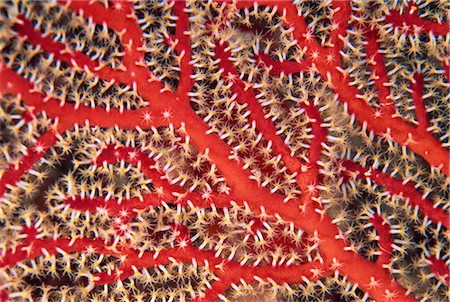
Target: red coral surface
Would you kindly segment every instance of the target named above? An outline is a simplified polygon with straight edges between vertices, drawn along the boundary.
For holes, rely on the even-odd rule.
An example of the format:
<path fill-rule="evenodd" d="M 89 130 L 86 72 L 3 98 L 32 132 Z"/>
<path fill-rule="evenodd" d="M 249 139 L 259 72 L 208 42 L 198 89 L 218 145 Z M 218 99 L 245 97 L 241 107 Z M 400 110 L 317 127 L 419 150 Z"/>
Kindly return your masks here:
<path fill-rule="evenodd" d="M 0 173 L 0 287 L 2 301 L 229 301 L 366 301 L 444 301 L 448 300 L 449 154 L 449 50 L 448 3 L 436 1 L 329 1 L 218 1 L 73 1 L 43 2 L 9 1 L 0 3 L 0 140 L 2 151 Z"/>

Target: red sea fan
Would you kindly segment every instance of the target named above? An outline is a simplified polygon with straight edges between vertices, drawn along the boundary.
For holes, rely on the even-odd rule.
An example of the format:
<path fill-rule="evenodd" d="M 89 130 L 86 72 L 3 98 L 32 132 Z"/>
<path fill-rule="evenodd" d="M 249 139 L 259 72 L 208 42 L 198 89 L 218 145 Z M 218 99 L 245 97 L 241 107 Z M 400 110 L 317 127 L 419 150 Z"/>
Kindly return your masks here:
<path fill-rule="evenodd" d="M 0 160 L 0 301 L 10 301 L 290 301 L 448 301 L 449 153 L 449 2 L 436 0 L 393 1 L 217 1 L 24 1 L 0 1 Z"/>

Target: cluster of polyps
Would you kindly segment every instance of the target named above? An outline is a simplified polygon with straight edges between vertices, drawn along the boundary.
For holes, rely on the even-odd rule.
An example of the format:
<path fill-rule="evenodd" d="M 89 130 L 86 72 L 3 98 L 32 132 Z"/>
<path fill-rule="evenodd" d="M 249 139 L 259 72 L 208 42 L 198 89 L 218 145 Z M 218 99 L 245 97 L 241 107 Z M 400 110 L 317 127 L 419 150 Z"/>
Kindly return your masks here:
<path fill-rule="evenodd" d="M 341 299 L 347 301 L 445 301 L 448 297 L 448 196 L 449 192 L 448 127 L 450 34 L 447 27 L 449 3 L 418 0 L 407 4 L 396 1 L 225 1 L 134 1 L 59 1 L 40 2 L 15 0 L 0 2 L 0 301 L 168 301 L 201 300 L 318 301 Z"/>

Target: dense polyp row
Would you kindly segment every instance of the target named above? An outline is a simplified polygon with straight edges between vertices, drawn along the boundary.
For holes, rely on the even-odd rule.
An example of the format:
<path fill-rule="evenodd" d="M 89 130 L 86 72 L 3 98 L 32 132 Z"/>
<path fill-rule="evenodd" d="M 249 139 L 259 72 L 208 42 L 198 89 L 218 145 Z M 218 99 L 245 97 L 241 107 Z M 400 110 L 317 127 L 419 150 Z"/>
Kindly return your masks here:
<path fill-rule="evenodd" d="M 16 1 L 17 13 L 25 16 L 28 20 L 32 22 L 34 28 L 40 31 L 45 36 L 49 36 L 54 40 L 58 42 L 65 43 L 72 49 L 81 52 L 114 68 L 121 68 L 121 58 L 124 54 L 121 48 L 120 34 L 113 31 L 106 23 L 100 24 L 94 24 L 92 18 L 85 18 L 82 13 L 74 12 L 65 5 L 61 5 L 57 3 L 43 3 L 32 1 Z"/>
<path fill-rule="evenodd" d="M 0 107 L 1 113 L 0 128 L 2 132 L 1 136 L 3 151 L 1 155 L 2 159 L 1 163 L 0 172 L 2 174 L 8 169 L 10 165 L 18 166 L 22 157 L 28 153 L 28 149 L 34 146 L 36 143 L 38 136 L 46 131 L 52 123 L 44 114 L 37 113 L 37 115 L 19 99 L 13 95 L 7 94 L 2 97 Z"/>
<path fill-rule="evenodd" d="M 450 7 L 447 1 L 257 1 L 88 1 L 1 1 L 0 5 L 0 301 L 249 301 L 448 301 L 449 226 L 448 127 L 450 34 L 447 26 Z"/>

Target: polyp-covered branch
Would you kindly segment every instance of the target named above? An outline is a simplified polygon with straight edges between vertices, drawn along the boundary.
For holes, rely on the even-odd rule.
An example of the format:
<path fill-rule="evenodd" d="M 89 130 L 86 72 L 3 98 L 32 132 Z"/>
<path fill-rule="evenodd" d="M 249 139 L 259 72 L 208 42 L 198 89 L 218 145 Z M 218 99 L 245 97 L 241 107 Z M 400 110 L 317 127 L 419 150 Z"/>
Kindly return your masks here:
<path fill-rule="evenodd" d="M 444 210 L 434 207 L 432 203 L 424 196 L 417 191 L 413 184 L 409 183 L 405 183 L 405 181 L 397 180 L 390 176 L 383 173 L 376 169 L 370 169 L 362 167 L 352 162 L 348 161 L 343 164 L 351 171 L 358 171 L 358 177 L 364 178 L 367 177 L 372 180 L 377 184 L 382 185 L 392 194 L 401 196 L 406 199 L 415 207 L 417 206 L 423 214 L 429 217 L 434 221 L 443 224 L 446 228 L 450 228 L 450 222 L 448 219 L 448 215 Z"/>
<path fill-rule="evenodd" d="M 394 10 L 389 13 L 386 17 L 386 22 L 391 23 L 396 27 L 407 27 L 409 31 L 412 26 L 413 30 L 418 30 L 428 32 L 432 32 L 438 35 L 447 35 L 449 32 L 448 24 L 432 22 L 419 17 L 418 12 L 418 7 L 414 4 L 404 8 L 403 14 L 398 12 L 399 11 Z"/>
<path fill-rule="evenodd" d="M 29 150 L 27 155 L 22 159 L 22 163 L 17 167 L 10 166 L 8 171 L 4 174 L 1 179 L 0 190 L 0 198 L 5 193 L 8 188 L 13 186 L 19 181 L 23 174 L 33 167 L 36 162 L 40 160 L 45 153 L 57 140 L 58 135 L 59 135 L 58 131 L 62 133 L 64 129 L 58 128 L 57 131 L 51 130 L 41 136 L 37 141 L 35 145 L 34 149 Z"/>
<path fill-rule="evenodd" d="M 386 129 L 391 129 L 393 138 L 401 144 L 406 144 L 413 151 L 419 154 L 435 167 L 441 167 L 442 171 L 447 171 L 450 169 L 447 158 L 447 152 L 435 138 L 430 133 L 419 131 L 415 128 L 410 126 L 400 118 L 394 118 L 390 116 L 384 116 L 382 122 L 375 117 L 374 110 L 364 103 L 355 101 L 356 95 L 359 94 L 358 90 L 349 84 L 349 80 L 344 77 L 337 69 L 331 67 L 323 60 L 316 60 L 316 65 L 323 78 L 331 82 L 341 100 L 347 104 L 351 113 L 355 113 L 356 119 L 361 123 L 365 121 L 374 132 L 379 134 L 386 133 Z M 300 45 L 306 45 L 310 55 L 315 53 L 318 57 L 325 58 L 329 52 L 328 49 L 322 48 L 313 38 L 305 39 L 307 28 L 304 21 L 304 18 L 297 16 L 296 9 L 289 4 L 283 3 L 278 6 L 283 10 L 284 18 L 287 24 L 294 27 L 293 35 L 298 40 Z M 244 3 L 240 7 L 244 7 L 249 4 Z"/>
<path fill-rule="evenodd" d="M 315 274 L 316 270 L 320 267 L 320 263 L 318 261 L 294 266 L 281 266 L 273 267 L 269 266 L 259 267 L 243 267 L 231 262 L 224 263 L 217 272 L 220 279 L 212 284 L 212 287 L 206 292 L 204 296 L 192 301 L 213 301 L 219 298 L 224 301 L 229 301 L 222 293 L 231 286 L 237 283 L 250 284 L 254 283 L 273 282 L 279 284 L 285 284 L 287 283 L 298 284 L 305 280 L 314 280 L 326 276 L 329 272 L 322 271 L 320 275 Z"/>
<path fill-rule="evenodd" d="M 277 132 L 272 122 L 264 116 L 264 113 L 253 92 L 254 88 L 245 86 L 240 80 L 235 82 L 232 82 L 234 90 L 233 91 L 237 94 L 236 101 L 239 103 L 247 104 L 247 107 L 250 111 L 249 122 L 255 121 L 257 125 L 257 128 L 265 138 L 273 142 L 274 150 L 277 154 L 280 154 L 288 169 L 292 172 L 298 172 L 301 164 L 299 160 L 291 156 L 280 136 L 276 134 Z M 215 53 L 220 60 L 219 66 L 223 69 L 224 74 L 238 78 L 238 75 L 233 65 L 229 60 L 229 56 L 224 45 L 216 44 Z"/>
<path fill-rule="evenodd" d="M 393 101 L 388 98 L 390 93 L 389 88 L 384 84 L 389 82 L 385 66 L 383 60 L 383 56 L 379 52 L 379 46 L 377 41 L 378 37 L 376 32 L 372 30 L 367 33 L 367 44 L 366 48 L 367 54 L 371 61 L 375 84 L 377 88 L 378 94 L 378 98 L 380 103 L 382 116 L 385 115 L 391 116 L 396 112 L 393 105 Z"/>
<path fill-rule="evenodd" d="M 71 103 L 63 103 L 59 100 L 45 95 L 36 90 L 33 84 L 19 76 L 7 67 L 3 66 L 1 71 L 6 81 L 0 82 L 0 87 L 3 93 L 20 94 L 26 104 L 34 108 L 38 112 L 45 111 L 49 117 L 59 120 L 59 125 L 64 128 L 68 128 L 75 124 L 84 124 L 86 120 L 93 125 L 97 125 L 101 127 L 113 127 L 116 125 L 126 129 L 135 129 L 137 126 L 143 128 L 148 128 L 167 124 L 163 117 L 163 111 L 160 111 L 157 106 L 152 110 L 144 108 L 140 110 L 121 112 L 117 109 L 112 109 L 108 112 L 104 109 L 99 107 L 93 108 L 82 106 L 78 107 Z"/>
<path fill-rule="evenodd" d="M 82 12 L 84 16 L 90 18 L 97 24 L 105 24 L 111 27 L 114 31 L 120 35 L 122 50 L 124 54 L 122 62 L 125 69 L 123 75 L 128 75 L 128 77 L 114 77 L 119 81 L 123 81 L 132 80 L 138 82 L 141 87 L 149 76 L 149 71 L 139 63 L 143 60 L 143 53 L 139 50 L 142 45 L 142 32 L 137 23 L 132 2 L 125 1 L 114 3 L 112 7 L 106 8 L 98 3 L 90 3 L 87 1 L 68 1 L 68 6 L 75 11 Z M 157 82 L 144 85 L 149 86 L 155 89 L 159 88 Z"/>
<path fill-rule="evenodd" d="M 124 80 L 127 82 L 128 78 L 119 76 L 120 72 L 108 66 L 101 66 L 99 62 L 94 60 L 80 52 L 69 48 L 69 46 L 54 41 L 50 37 L 46 37 L 40 32 L 34 28 L 31 21 L 20 15 L 18 19 L 19 20 L 15 28 L 19 36 L 23 37 L 28 42 L 36 46 L 38 46 L 43 50 L 53 55 L 57 59 L 71 64 L 73 68 L 79 68 L 83 70 L 93 72 L 104 79 L 109 81 L 113 79 Z"/>
<path fill-rule="evenodd" d="M 280 62 L 272 60 L 269 56 L 264 53 L 260 53 L 255 55 L 255 59 L 263 63 L 270 69 L 270 73 L 275 75 L 286 74 L 292 74 L 300 72 L 307 70 L 311 66 L 311 62 L 307 60 L 301 60 L 300 62 L 294 61 L 295 62 L 290 61 L 286 61 Z"/>
<path fill-rule="evenodd" d="M 333 9 L 333 13 L 334 12 L 332 17 L 333 21 L 332 25 L 333 29 L 330 34 L 329 41 L 330 46 L 334 49 L 336 55 L 342 47 L 343 41 L 338 37 L 345 35 L 347 28 L 347 24 L 352 12 L 350 6 L 346 1 L 332 0 Z"/>
<path fill-rule="evenodd" d="M 393 244 L 392 239 L 390 233 L 390 229 L 389 224 L 385 221 L 381 215 L 377 213 L 373 215 L 371 221 L 379 237 L 379 243 L 380 247 L 379 256 L 377 263 L 387 265 L 390 261 L 390 254 L 392 250 L 391 245 Z"/>
<path fill-rule="evenodd" d="M 189 25 L 189 12 L 186 7 L 185 3 L 180 1 L 175 3 L 173 8 L 174 14 L 178 17 L 177 23 L 176 32 L 174 36 L 175 40 L 174 42 L 179 44 L 174 48 L 178 51 L 180 59 L 180 79 L 177 90 L 178 93 L 184 94 L 188 92 L 192 86 L 194 81 L 191 77 L 192 71 L 192 65 L 190 62 L 192 56 L 191 45 L 191 41 L 188 35 Z"/>

